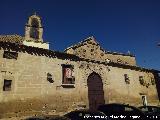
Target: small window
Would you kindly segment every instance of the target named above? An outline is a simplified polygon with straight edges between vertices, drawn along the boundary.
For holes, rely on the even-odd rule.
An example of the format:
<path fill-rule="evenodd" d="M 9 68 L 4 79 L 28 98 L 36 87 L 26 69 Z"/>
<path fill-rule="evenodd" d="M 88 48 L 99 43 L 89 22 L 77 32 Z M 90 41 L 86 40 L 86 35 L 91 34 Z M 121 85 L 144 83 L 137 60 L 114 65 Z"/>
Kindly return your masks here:
<path fill-rule="evenodd" d="M 47 80 L 51 83 L 55 82 L 54 81 L 51 74 L 49 73 L 47 73 Z"/>
<path fill-rule="evenodd" d="M 4 80 L 3 91 L 11 91 L 11 88 L 12 80 L 5 80 L 7 79 Z"/>
<path fill-rule="evenodd" d="M 16 52 L 4 51 L 3 58 L 12 59 L 17 59 L 18 55 L 18 53 Z"/>
<path fill-rule="evenodd" d="M 73 66 L 71 65 L 62 65 L 63 78 L 62 83 L 63 84 L 75 84 L 75 77 L 73 75 Z"/>
<path fill-rule="evenodd" d="M 126 84 L 130 84 L 130 80 L 128 74 L 124 74 L 124 77 Z"/>

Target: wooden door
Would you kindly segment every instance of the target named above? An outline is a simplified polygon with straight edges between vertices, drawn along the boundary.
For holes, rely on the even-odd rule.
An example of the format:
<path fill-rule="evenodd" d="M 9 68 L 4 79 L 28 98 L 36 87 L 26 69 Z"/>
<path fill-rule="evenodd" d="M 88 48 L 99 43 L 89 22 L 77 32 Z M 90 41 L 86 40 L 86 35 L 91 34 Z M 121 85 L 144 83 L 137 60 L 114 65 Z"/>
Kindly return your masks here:
<path fill-rule="evenodd" d="M 104 98 L 103 84 L 102 81 L 101 77 L 96 73 L 93 72 L 93 73 L 89 75 L 87 82 L 88 88 L 88 92 L 89 108 L 91 110 L 96 110 L 98 106 L 105 103 Z"/>

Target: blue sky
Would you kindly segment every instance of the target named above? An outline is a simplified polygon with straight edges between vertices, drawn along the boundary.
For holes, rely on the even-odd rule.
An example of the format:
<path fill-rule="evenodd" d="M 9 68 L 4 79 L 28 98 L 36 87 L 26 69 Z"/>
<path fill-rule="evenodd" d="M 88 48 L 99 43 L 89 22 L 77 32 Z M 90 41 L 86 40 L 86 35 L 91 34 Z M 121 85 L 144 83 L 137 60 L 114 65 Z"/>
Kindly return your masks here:
<path fill-rule="evenodd" d="M 94 36 L 104 49 L 110 51 L 125 53 L 129 50 L 132 53 L 136 55 L 137 64 L 143 67 L 156 69 L 160 70 L 160 48 L 156 45 L 160 40 L 160 0 L 40 0 L 0 0 L 0 34 L 17 34 L 24 35 L 24 27 L 28 17 L 35 11 L 41 16 L 44 28 L 44 33 L 43 37 L 45 41 L 52 43 L 50 48 L 53 50 L 57 50 L 62 51 L 69 46 L 78 42 L 90 36 Z"/>

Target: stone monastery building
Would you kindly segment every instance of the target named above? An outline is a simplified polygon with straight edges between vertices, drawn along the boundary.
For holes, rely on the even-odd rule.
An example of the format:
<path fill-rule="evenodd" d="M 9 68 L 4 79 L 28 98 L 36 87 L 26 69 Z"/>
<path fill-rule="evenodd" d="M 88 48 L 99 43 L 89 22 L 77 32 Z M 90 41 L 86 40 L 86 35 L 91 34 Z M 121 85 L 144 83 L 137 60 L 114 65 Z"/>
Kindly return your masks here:
<path fill-rule="evenodd" d="M 97 42 L 94 37 L 90 37 L 79 43 L 65 49 L 64 52 L 60 52 L 49 50 L 49 44 L 43 41 L 43 27 L 41 23 L 41 18 L 35 14 L 30 16 L 25 27 L 25 35 L 24 37 L 17 35 L 0 35 L 0 113 L 31 111 L 51 111 L 57 113 L 68 111 L 81 108 L 85 108 L 96 109 L 98 105 L 108 103 L 123 103 L 137 106 L 145 104 L 154 105 L 158 105 L 159 103 L 160 94 L 159 71 L 156 70 L 143 68 L 136 65 L 136 60 L 134 55 L 105 51 Z"/>

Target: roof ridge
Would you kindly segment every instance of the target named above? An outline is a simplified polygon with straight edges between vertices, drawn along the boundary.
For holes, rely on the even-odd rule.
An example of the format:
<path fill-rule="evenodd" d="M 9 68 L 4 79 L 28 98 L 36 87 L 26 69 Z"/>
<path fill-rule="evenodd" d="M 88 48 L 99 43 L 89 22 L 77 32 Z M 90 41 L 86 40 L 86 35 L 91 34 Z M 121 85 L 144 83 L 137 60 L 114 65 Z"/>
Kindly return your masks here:
<path fill-rule="evenodd" d="M 80 47 L 78 46 L 84 45 L 82 44 L 90 40 L 94 40 L 100 47 L 100 48 L 104 53 L 109 54 L 122 55 L 127 56 L 134 57 L 136 56 L 132 54 L 128 54 L 119 52 L 109 51 L 104 49 L 99 43 L 99 41 L 98 43 L 94 36 L 91 36 L 79 42 L 78 43 L 66 48 L 64 51 L 64 52 L 69 49 L 73 48 L 74 49 L 76 47 Z"/>
<path fill-rule="evenodd" d="M 71 48 L 73 48 L 79 46 L 80 46 L 87 41 L 92 40 L 93 40 L 96 42 L 98 43 L 96 44 L 100 44 L 96 41 L 95 41 L 95 39 L 94 36 L 91 36 L 75 44 L 68 47 L 63 51 L 65 51 Z"/>

